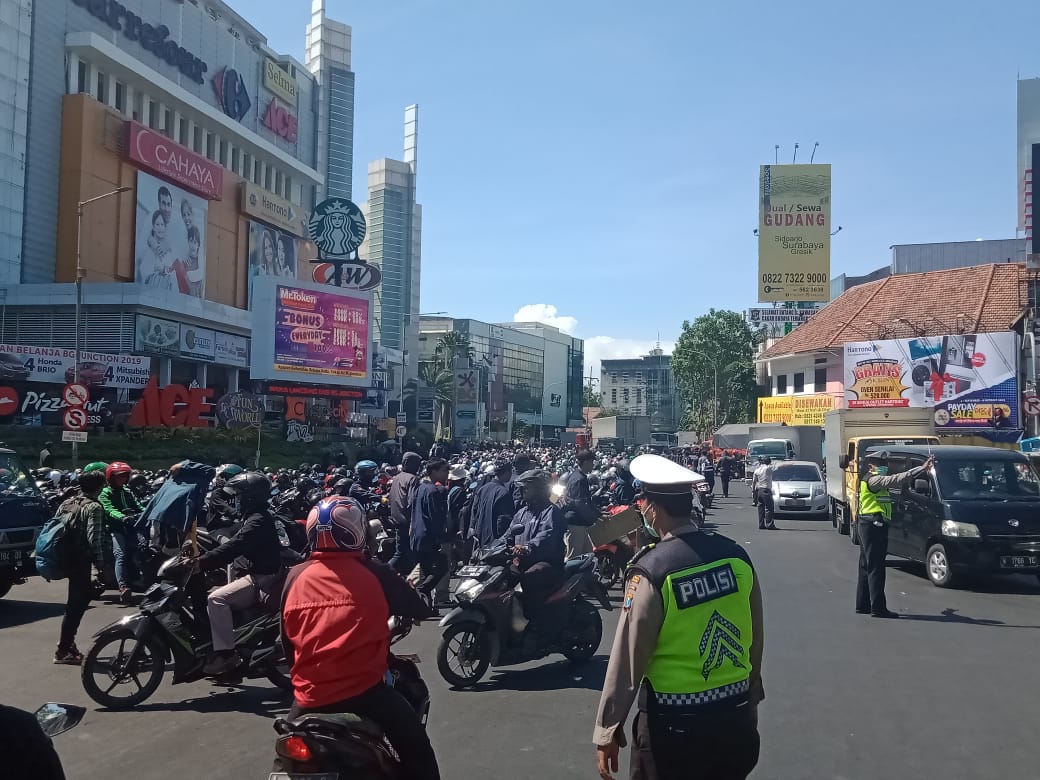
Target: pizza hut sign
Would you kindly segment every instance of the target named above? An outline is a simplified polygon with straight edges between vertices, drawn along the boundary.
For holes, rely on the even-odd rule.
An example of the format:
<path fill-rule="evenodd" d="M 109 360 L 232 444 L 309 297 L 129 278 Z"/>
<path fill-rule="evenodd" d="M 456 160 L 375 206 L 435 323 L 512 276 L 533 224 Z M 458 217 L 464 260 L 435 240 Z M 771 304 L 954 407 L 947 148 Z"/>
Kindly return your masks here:
<path fill-rule="evenodd" d="M 215 163 L 139 123 L 130 121 L 128 125 L 128 131 L 126 152 L 128 158 L 146 168 L 211 200 L 221 200 L 223 189 L 223 168 Z"/>

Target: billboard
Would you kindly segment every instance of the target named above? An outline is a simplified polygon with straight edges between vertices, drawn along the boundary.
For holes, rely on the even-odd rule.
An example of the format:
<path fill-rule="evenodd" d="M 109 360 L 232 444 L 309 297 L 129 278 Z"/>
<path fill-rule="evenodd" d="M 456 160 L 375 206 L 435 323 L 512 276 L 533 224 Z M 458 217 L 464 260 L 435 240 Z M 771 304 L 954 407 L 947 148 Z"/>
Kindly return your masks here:
<path fill-rule="evenodd" d="M 199 298 L 204 297 L 206 262 L 205 250 L 209 201 L 139 170 L 137 176 L 135 250 L 135 282 L 153 288 L 176 291 Z"/>
<path fill-rule="evenodd" d="M 292 279 L 296 279 L 297 259 L 297 245 L 294 236 L 256 221 L 249 221 L 248 262 L 249 305 L 252 309 L 252 293 L 254 281 L 257 277 L 271 276 Z"/>
<path fill-rule="evenodd" d="M 828 302 L 830 289 L 831 184 L 831 168 L 829 164 L 804 165 L 761 165 L 759 188 L 759 302 L 810 301 Z"/>
<path fill-rule="evenodd" d="M 1000 427 L 1019 428 L 1018 337 L 1013 331 L 981 334 L 967 334 L 867 342 L 846 343 L 844 355 L 844 383 L 847 408 L 877 408 L 900 407 L 933 408 L 936 427 L 948 429 Z M 996 410 L 1001 410 L 1006 420 L 994 421 Z"/>
<path fill-rule="evenodd" d="M 258 277 L 254 284 L 254 294 L 251 375 L 252 379 L 284 379 L 315 383 L 369 386 L 371 345 L 370 322 L 371 297 L 363 293 L 333 290 L 328 287 L 305 282 L 288 283 L 275 277 Z"/>
<path fill-rule="evenodd" d="M 179 342 L 180 336 L 179 323 L 163 319 L 137 314 L 136 318 L 134 351 L 173 356 L 179 356 Z"/>
<path fill-rule="evenodd" d="M 220 364 L 245 368 L 249 368 L 249 338 L 218 332 L 215 335 L 215 361 Z"/>
<path fill-rule="evenodd" d="M 825 422 L 824 415 L 835 408 L 836 397 L 828 394 L 815 394 L 758 398 L 758 409 L 757 422 L 761 424 L 813 425 L 823 427 Z"/>
<path fill-rule="evenodd" d="M 126 154 L 130 160 L 188 188 L 208 199 L 221 201 L 223 189 L 223 167 L 201 155 L 172 141 L 160 132 L 151 129 L 131 120 L 128 124 Z"/>
<path fill-rule="evenodd" d="M 216 341 L 214 331 L 193 325 L 181 323 L 179 334 L 179 352 L 180 356 L 192 359 L 206 361 L 214 361 L 216 352 Z"/>
<path fill-rule="evenodd" d="M 23 345 L 0 344 L 0 381 L 5 385 L 15 382 L 38 382 L 60 384 L 72 382 L 75 374 L 76 354 L 74 349 L 42 347 Z M 80 351 L 79 378 L 81 382 L 90 386 L 126 389 L 139 389 L 147 386 L 151 373 L 151 359 L 144 356 Z"/>

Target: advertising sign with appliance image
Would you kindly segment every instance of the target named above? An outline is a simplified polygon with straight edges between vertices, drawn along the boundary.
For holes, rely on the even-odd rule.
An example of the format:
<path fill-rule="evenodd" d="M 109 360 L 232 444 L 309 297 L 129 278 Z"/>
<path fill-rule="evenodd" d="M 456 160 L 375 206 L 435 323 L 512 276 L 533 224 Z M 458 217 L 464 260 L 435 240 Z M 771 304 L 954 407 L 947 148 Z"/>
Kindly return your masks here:
<path fill-rule="evenodd" d="M 154 289 L 174 291 L 200 298 L 204 297 L 206 264 L 206 230 L 208 215 L 208 203 L 205 199 L 138 170 L 135 245 L 135 281 Z"/>
<path fill-rule="evenodd" d="M 897 407 L 933 408 L 936 427 L 948 429 L 1019 428 L 1018 337 L 1013 331 L 981 334 L 964 334 L 879 341 L 845 343 L 844 365 L 846 402 L 849 408 L 874 408 Z"/>

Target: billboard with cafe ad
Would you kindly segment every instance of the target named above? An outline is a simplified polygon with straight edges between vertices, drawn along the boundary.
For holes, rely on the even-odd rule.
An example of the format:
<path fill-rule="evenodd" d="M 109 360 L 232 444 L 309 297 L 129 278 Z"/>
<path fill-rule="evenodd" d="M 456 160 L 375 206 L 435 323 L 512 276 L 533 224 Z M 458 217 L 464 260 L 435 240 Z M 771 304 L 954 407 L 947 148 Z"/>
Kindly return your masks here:
<path fill-rule="evenodd" d="M 844 349 L 844 382 L 846 403 L 849 409 L 902 407 L 933 408 L 936 428 L 943 429 L 1019 428 L 1018 335 L 1012 332 L 999 332 L 846 343 Z"/>
<path fill-rule="evenodd" d="M 758 229 L 759 245 L 759 302 L 813 301 L 827 302 L 830 295 L 830 239 L 832 230 L 831 211 L 831 166 L 827 164 L 765 165 L 760 168 L 759 201 L 760 209 Z"/>
<path fill-rule="evenodd" d="M 288 379 L 309 383 L 349 385 L 358 387 L 371 385 L 370 373 L 371 343 L 370 317 L 371 299 L 368 294 L 354 291 L 334 291 L 327 286 L 304 282 L 288 283 L 275 277 L 257 277 L 254 285 L 253 330 L 251 356 L 251 375 L 253 379 Z"/>

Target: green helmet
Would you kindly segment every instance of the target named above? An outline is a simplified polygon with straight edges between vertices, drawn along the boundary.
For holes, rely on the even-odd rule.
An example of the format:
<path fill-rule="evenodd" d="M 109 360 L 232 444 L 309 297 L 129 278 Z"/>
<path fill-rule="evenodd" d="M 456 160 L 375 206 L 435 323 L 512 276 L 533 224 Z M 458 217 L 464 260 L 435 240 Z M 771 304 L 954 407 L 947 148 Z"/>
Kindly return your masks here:
<path fill-rule="evenodd" d="M 103 473 L 107 470 L 108 463 L 98 461 L 90 463 L 83 468 L 83 473 L 87 473 L 99 471 Z"/>
<path fill-rule="evenodd" d="M 239 465 L 231 463 L 232 464 L 223 464 L 216 469 L 216 475 L 227 480 L 239 474 L 244 473 L 245 469 Z"/>

